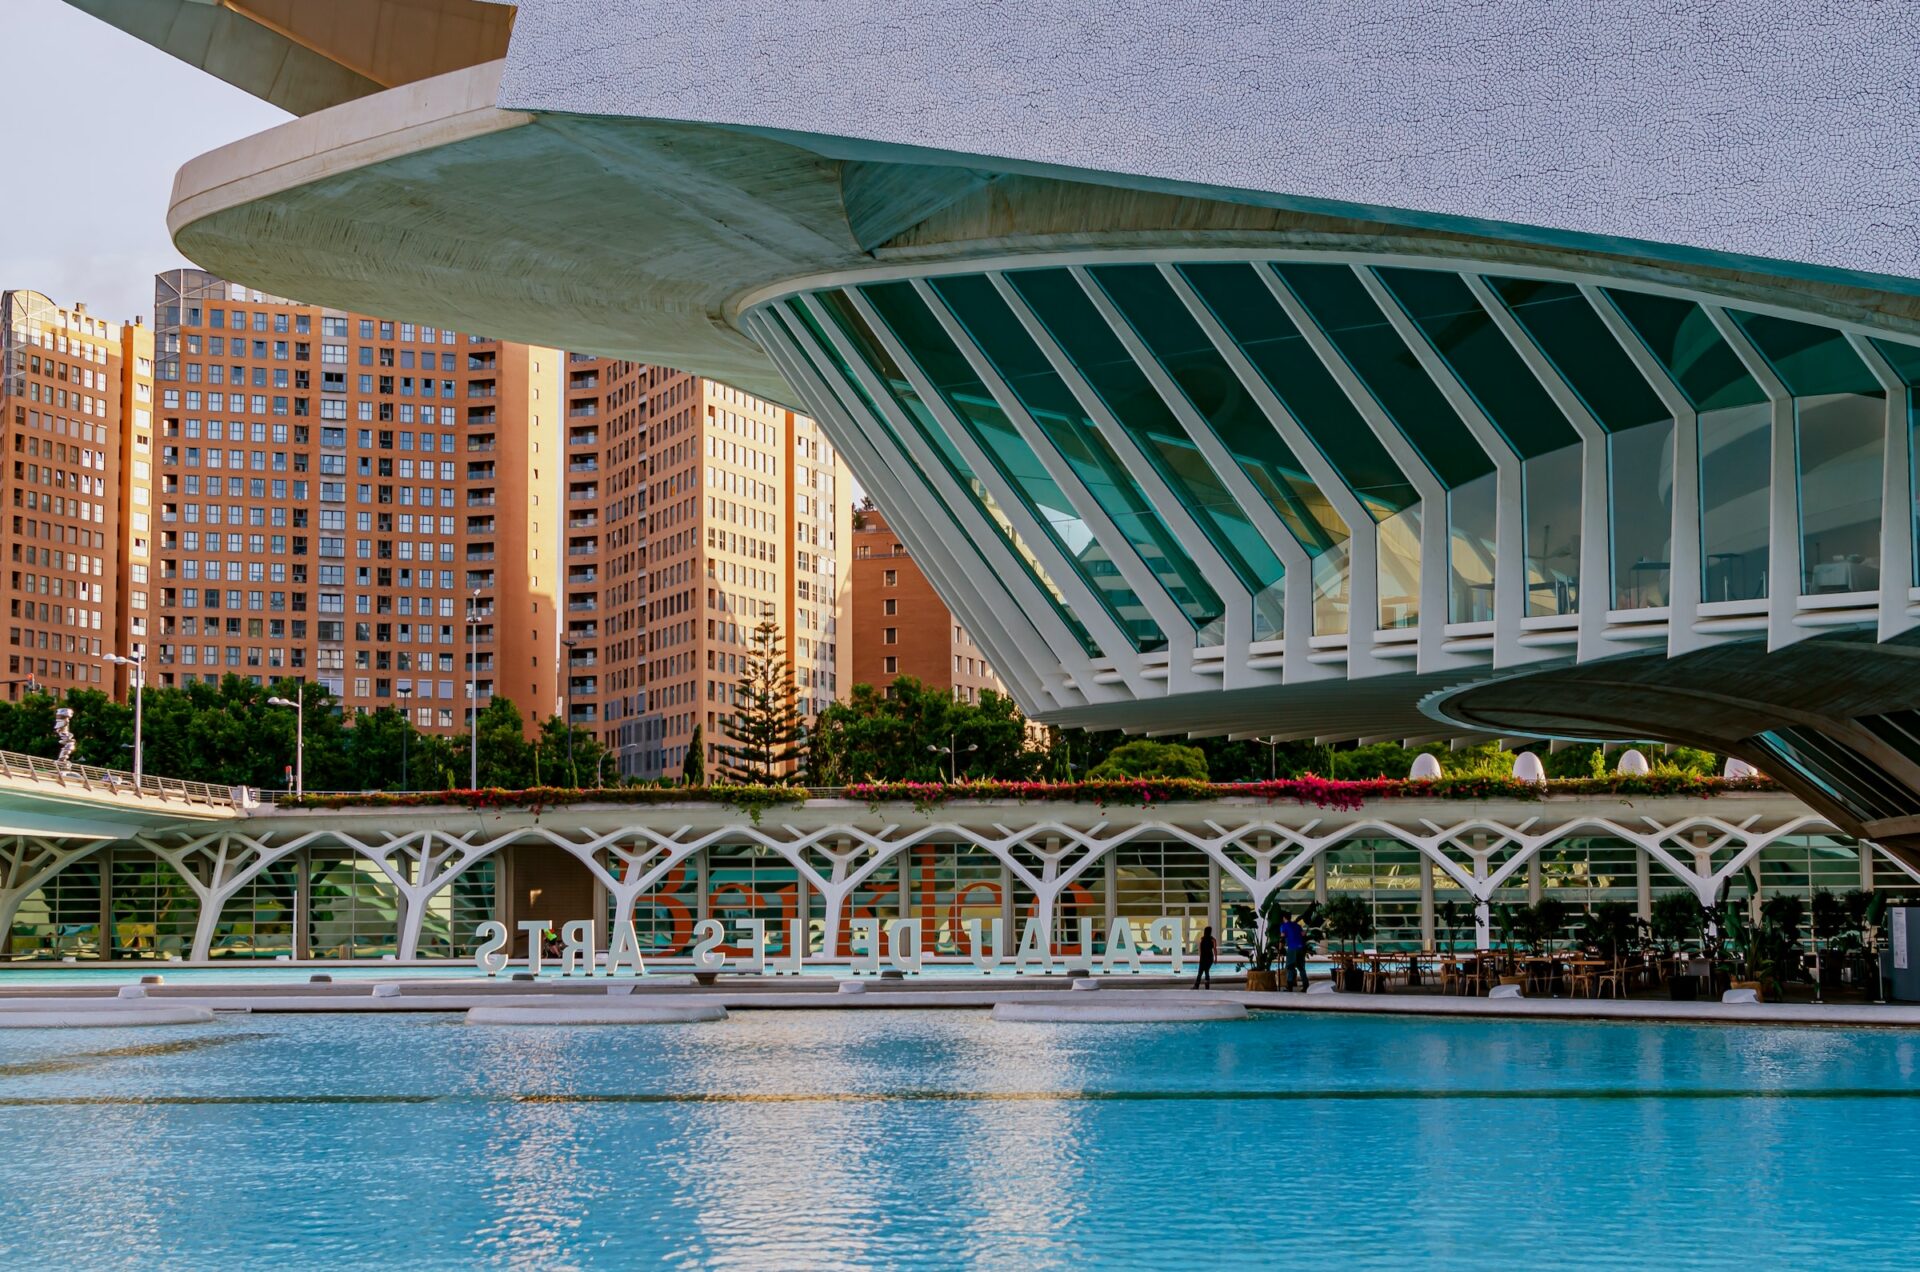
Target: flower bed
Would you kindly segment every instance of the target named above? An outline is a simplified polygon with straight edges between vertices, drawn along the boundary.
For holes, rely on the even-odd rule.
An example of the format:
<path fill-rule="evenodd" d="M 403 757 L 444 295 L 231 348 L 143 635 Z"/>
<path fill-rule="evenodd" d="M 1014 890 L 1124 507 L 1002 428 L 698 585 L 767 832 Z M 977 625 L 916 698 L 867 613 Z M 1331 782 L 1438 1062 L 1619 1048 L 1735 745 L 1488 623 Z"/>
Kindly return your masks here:
<path fill-rule="evenodd" d="M 1638 774 L 1529 783 L 1508 777 L 1456 776 L 1417 781 L 1382 778 L 1341 782 L 1312 776 L 1247 783 L 1215 783 L 1184 779 L 1146 779 L 1069 782 L 868 782 L 829 791 L 796 786 L 636 786 L 601 789 L 537 788 L 516 791 L 495 789 L 394 793 L 338 793 L 279 800 L 278 808 L 461 807 L 484 809 L 540 809 L 586 803 L 637 805 L 712 803 L 740 808 L 757 820 L 766 809 L 822 797 L 841 797 L 871 805 L 902 801 L 924 811 L 953 801 L 1060 802 L 1146 806 L 1159 803 L 1248 798 L 1351 811 L 1371 800 L 1430 798 L 1457 800 L 1503 799 L 1533 801 L 1552 795 L 1704 796 L 1780 789 L 1766 777 L 1731 779 L 1676 774 Z"/>

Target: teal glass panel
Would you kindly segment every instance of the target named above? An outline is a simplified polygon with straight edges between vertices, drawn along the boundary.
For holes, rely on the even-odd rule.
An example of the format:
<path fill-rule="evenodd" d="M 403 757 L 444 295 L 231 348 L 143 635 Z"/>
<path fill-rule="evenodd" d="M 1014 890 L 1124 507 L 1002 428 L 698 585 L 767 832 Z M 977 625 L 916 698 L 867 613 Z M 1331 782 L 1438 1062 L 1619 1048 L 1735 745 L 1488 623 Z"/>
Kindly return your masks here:
<path fill-rule="evenodd" d="M 1920 584 L 1920 393 L 1911 391 L 1920 386 L 1920 346 L 1876 339 L 1872 342 L 1908 387 L 1909 501 L 1913 510 L 1912 535 L 1915 546 L 1911 584 Z"/>
<path fill-rule="evenodd" d="M 1459 275 L 1434 270 L 1380 269 L 1375 272 L 1498 431 L 1524 460 L 1577 444 L 1578 434 Z"/>
<path fill-rule="evenodd" d="M 868 364 L 870 371 L 884 384 L 901 414 L 913 423 L 928 446 L 941 457 L 957 483 L 972 495 L 988 518 L 1005 534 L 1064 620 L 1090 654 L 1098 656 L 1101 651 L 1038 562 L 937 422 L 865 321 L 840 292 L 824 292 L 815 297 Z M 1158 647 L 1165 641 L 1157 626 L 1139 610 L 1136 597 L 1110 598 L 1106 588 L 1096 587 L 1093 594 L 1101 598 L 1121 628 L 1142 648 Z M 814 345 L 833 360 L 842 378 L 858 386 L 859 382 L 805 305 L 789 300 L 786 311 L 812 334 Z M 901 453 L 910 453 L 884 413 L 861 387 L 859 391 L 876 419 Z M 1135 621 L 1122 620 L 1116 608 L 1132 600 L 1126 611 Z M 1052 526 L 1048 516 L 1033 512 L 1042 526 Z M 1113 581 L 1110 563 L 1100 576 Z M 1055 540 L 1070 560 L 1074 554 Z"/>
<path fill-rule="evenodd" d="M 1488 276 L 1484 280 L 1603 428 L 1612 433 L 1661 422 L 1671 423 L 1671 414 L 1578 288 L 1568 283 Z"/>
<path fill-rule="evenodd" d="M 1757 600 L 1768 595 L 1771 449 L 1771 408 L 1763 403 L 1701 413 L 1698 419 L 1703 576 L 1703 600 L 1710 602 Z"/>
<path fill-rule="evenodd" d="M 1489 277 L 1484 280 L 1608 435 L 1612 597 L 1615 609 L 1666 605 L 1670 574 L 1673 430 L 1672 415 L 1581 291 L 1569 283 Z"/>
<path fill-rule="evenodd" d="M 1830 594 L 1876 590 L 1880 583 L 1881 494 L 1887 405 L 1884 392 L 1823 394 L 1795 399 L 1797 480 L 1801 526 L 1801 591 L 1805 594 Z"/>
<path fill-rule="evenodd" d="M 826 382 L 849 385 L 863 404 L 868 416 L 892 443 L 893 449 L 918 475 L 921 483 L 932 489 L 931 474 L 924 469 L 835 346 L 826 337 L 811 312 L 795 299 L 765 310 L 770 320 L 784 324 L 788 336 Z M 1090 656 L 1099 657 L 1102 651 L 1066 601 L 1065 597 L 992 497 L 948 442 L 946 449 L 934 445 L 954 481 L 1004 537 L 1073 637 Z M 956 535 L 963 533 L 953 510 L 937 500 Z M 831 362 L 832 372 L 819 364 L 822 356 Z M 857 321 L 859 314 L 846 310 Z M 902 412 L 913 418 L 902 404 Z M 836 297 L 845 309 L 844 298 Z"/>
<path fill-rule="evenodd" d="M 1582 533 L 1581 492 L 1584 445 L 1574 444 L 1527 461 L 1522 467 L 1528 590 L 1527 616 L 1570 615 L 1578 611 Z"/>
<path fill-rule="evenodd" d="M 1014 273 L 1007 279 L 1106 406 L 1139 451 L 1256 600 L 1256 639 L 1275 635 L 1281 607 L 1281 563 L 1242 510 L 1073 276 L 1063 269 Z M 1112 482 L 1148 511 L 1152 506 L 1100 429 L 997 294 L 982 292 L 968 306 L 978 316 L 999 305 L 1006 317 L 992 320 L 998 331 L 968 322 L 968 330 L 1049 436 L 1082 438 L 1086 449 L 1097 450 Z M 1201 624 L 1219 615 L 1221 604 L 1155 511 L 1153 520 L 1165 542 L 1163 554 L 1178 566 L 1194 605 L 1208 611 Z"/>
<path fill-rule="evenodd" d="M 1879 587 L 1881 498 L 1887 401 L 1880 383 L 1842 334 L 1833 329 L 1771 316 L 1729 311 L 1795 399 L 1796 482 L 1801 524 L 1801 593 L 1830 594 L 1873 590 Z"/>
<path fill-rule="evenodd" d="M 1612 498 L 1611 557 L 1615 609 L 1660 607 L 1669 604 L 1669 591 L 1674 478 L 1674 425 L 1669 418 L 1616 432 L 1607 438 Z"/>
<path fill-rule="evenodd" d="M 1386 629 L 1418 626 L 1420 615 L 1421 507 L 1416 503 L 1378 524 L 1377 571 L 1379 595 L 1379 628 Z"/>
<path fill-rule="evenodd" d="M 1729 309 L 1729 313 L 1779 377 L 1789 393 L 1797 397 L 1846 393 L 1878 393 L 1883 388 L 1841 332 L 1833 329 L 1767 315 Z"/>
<path fill-rule="evenodd" d="M 1352 541 L 1349 537 L 1311 559 L 1313 629 L 1314 635 L 1335 635 L 1348 633 L 1349 628 L 1349 595 L 1348 590 L 1352 553 Z"/>
<path fill-rule="evenodd" d="M 1349 268 L 1343 265 L 1285 264 L 1272 267 L 1381 408 L 1387 414 L 1444 486 L 1451 489 L 1493 470 L 1492 462 Z"/>
<path fill-rule="evenodd" d="M 1375 272 L 1490 421 L 1522 459 L 1529 589 L 1526 613 L 1531 616 L 1567 614 L 1577 610 L 1582 493 L 1579 434 L 1460 276 L 1432 270 L 1382 269 Z"/>
<path fill-rule="evenodd" d="M 1202 633 L 1222 615 L 1223 605 L 1105 441 L 1078 409 L 1072 396 L 985 278 L 947 279 L 943 298 L 1052 444 L 1189 621 Z M 1125 584 L 1038 458 L 908 283 L 887 283 L 861 289 L 931 376 L 927 358 L 938 358 L 939 386 L 1004 472 L 1051 508 L 1081 544 L 1075 555 L 1093 561 L 1096 551 L 1105 585 L 1117 592 Z M 956 295 L 966 298 L 975 322 L 953 304 Z"/>
<path fill-rule="evenodd" d="M 1699 306 L 1687 300 L 1610 288 L 1604 293 L 1669 374 L 1698 413 L 1765 402 L 1766 394 Z"/>
<path fill-rule="evenodd" d="M 1256 267 L 1239 262 L 1180 265 L 1180 272 L 1330 464 L 1377 522 L 1416 502 L 1419 495 L 1288 316 Z"/>
<path fill-rule="evenodd" d="M 1348 536 L 1347 527 L 1322 490 L 1302 468 L 1299 461 L 1157 268 L 1146 265 L 1095 267 L 1089 273 L 1177 385 L 1243 473 L 1304 549 L 1313 554 Z"/>
<path fill-rule="evenodd" d="M 1494 575 L 1497 509 L 1497 477 L 1489 473 L 1448 493 L 1450 558 L 1449 619 L 1453 622 L 1488 622 L 1494 618 Z"/>

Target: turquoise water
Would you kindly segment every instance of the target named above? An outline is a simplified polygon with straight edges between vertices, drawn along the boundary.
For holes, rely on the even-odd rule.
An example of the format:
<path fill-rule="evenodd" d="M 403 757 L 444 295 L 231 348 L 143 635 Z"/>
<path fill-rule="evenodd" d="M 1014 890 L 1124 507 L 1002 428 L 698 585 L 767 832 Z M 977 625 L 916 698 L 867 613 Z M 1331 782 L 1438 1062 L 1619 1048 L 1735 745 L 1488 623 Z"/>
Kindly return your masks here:
<path fill-rule="evenodd" d="M 917 1268 L 1584 1267 L 1911 1267 L 1920 1218 L 1920 1036 L 1901 1032 L 1270 1016 L 1202 1026 L 996 1025 L 983 1011 L 742 1012 L 720 1024 L 622 1029 L 468 1028 L 455 1017 L 229 1017 L 207 1026 L 152 1031 L 0 1031 L 0 1248 L 14 1267 L 530 1267 Z"/>

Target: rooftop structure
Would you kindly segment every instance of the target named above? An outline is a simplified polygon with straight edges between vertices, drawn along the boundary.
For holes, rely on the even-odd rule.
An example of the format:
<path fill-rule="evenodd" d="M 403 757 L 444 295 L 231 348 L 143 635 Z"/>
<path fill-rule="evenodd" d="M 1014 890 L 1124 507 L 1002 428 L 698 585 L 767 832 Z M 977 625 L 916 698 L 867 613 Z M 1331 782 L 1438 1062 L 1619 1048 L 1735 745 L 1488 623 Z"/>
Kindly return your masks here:
<path fill-rule="evenodd" d="M 689 369 L 813 415 L 1024 708 L 1043 721 L 1173 734 L 1655 737 L 1727 750 L 1775 774 L 1849 830 L 1885 843 L 1920 842 L 1913 390 L 1920 382 L 1920 254 L 1895 209 L 1920 197 L 1904 78 L 1916 17 L 1887 6 L 1818 21 L 1755 6 L 1540 18 L 1531 6 L 1273 6 L 1226 0 L 1186 9 L 1126 0 L 1068 26 L 1050 11 L 884 0 L 772 10 L 764 1 L 527 0 L 513 9 L 471 0 L 369 0 L 296 23 L 281 4 L 74 1 L 304 116 L 190 163 L 179 176 L 169 222 L 183 251 L 235 278 L 342 306 L 456 323 L 477 312 L 506 336 Z M 747 81 L 710 74 L 720 55 L 783 70 Z M 1195 23 L 1234 34 L 1192 59 Z"/>

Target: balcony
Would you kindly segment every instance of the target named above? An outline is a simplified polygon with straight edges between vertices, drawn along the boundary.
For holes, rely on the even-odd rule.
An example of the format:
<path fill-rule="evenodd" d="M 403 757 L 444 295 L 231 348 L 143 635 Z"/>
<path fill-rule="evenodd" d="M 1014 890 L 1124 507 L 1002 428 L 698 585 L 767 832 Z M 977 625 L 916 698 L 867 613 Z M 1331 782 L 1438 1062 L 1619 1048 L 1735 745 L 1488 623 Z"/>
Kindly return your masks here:
<path fill-rule="evenodd" d="M 599 415 L 597 403 L 570 406 L 567 412 L 568 418 L 593 418 Z"/>
<path fill-rule="evenodd" d="M 467 396 L 471 399 L 490 399 L 498 396 L 498 391 L 496 386 L 490 383 L 483 384 L 479 383 L 473 383 L 468 386 Z"/>
<path fill-rule="evenodd" d="M 590 446 L 599 444 L 600 438 L 598 431 L 577 431 L 569 434 L 568 440 L 569 446 Z"/>
<path fill-rule="evenodd" d="M 570 599 L 566 604 L 566 610 L 570 613 L 596 613 L 599 607 L 597 599 Z"/>
<path fill-rule="evenodd" d="M 567 631 L 567 638 L 582 641 L 595 641 L 599 639 L 599 627 L 597 622 L 570 622 Z"/>
<path fill-rule="evenodd" d="M 585 473 L 590 474 L 600 472 L 600 467 L 596 458 L 589 458 L 570 461 L 566 470 L 571 473 Z"/>
<path fill-rule="evenodd" d="M 569 376 L 569 392 L 585 392 L 597 389 L 600 383 L 598 372 L 575 373 Z"/>
<path fill-rule="evenodd" d="M 598 569 L 584 569 L 570 570 L 567 576 L 567 583 L 571 586 L 579 586 L 592 585 L 598 582 Z"/>
<path fill-rule="evenodd" d="M 597 502 L 600 496 L 597 486 L 582 488 L 570 488 L 567 497 L 570 502 Z"/>
<path fill-rule="evenodd" d="M 567 528 L 576 530 L 596 528 L 599 524 L 599 516 L 597 512 L 586 512 L 572 514 L 567 521 Z"/>
<path fill-rule="evenodd" d="M 599 548 L 596 542 L 585 544 L 571 544 L 567 550 L 567 555 L 578 557 L 587 557 L 599 555 Z"/>
<path fill-rule="evenodd" d="M 490 516 L 485 518 L 470 518 L 466 525 L 466 533 L 471 536 L 492 536 L 496 531 L 496 520 Z"/>
<path fill-rule="evenodd" d="M 469 439 L 465 448 L 469 452 L 493 452 L 498 449 L 497 444 L 491 437 L 484 438 L 474 437 Z"/>
<path fill-rule="evenodd" d="M 465 560 L 469 562 L 490 562 L 496 560 L 496 554 L 492 547 L 481 548 L 469 547 L 465 555 Z"/>
<path fill-rule="evenodd" d="M 491 491 L 483 493 L 477 492 L 469 492 L 466 501 L 466 506 L 473 507 L 493 507 L 497 505 L 497 498 Z"/>

